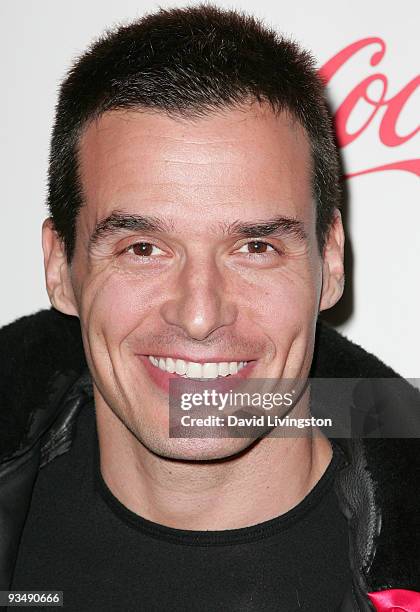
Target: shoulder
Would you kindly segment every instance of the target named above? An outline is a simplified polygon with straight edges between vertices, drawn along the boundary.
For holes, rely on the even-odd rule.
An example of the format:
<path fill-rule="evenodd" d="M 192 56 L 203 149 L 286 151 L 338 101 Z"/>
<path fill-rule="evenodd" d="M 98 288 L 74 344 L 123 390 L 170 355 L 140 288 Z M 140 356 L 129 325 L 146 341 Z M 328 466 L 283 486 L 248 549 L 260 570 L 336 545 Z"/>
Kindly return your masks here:
<path fill-rule="evenodd" d="M 319 320 L 317 326 L 314 353 L 311 372 L 311 376 L 326 378 L 357 378 L 361 377 L 378 378 L 400 377 L 397 373 L 374 355 L 348 339 L 326 323 Z"/>
<path fill-rule="evenodd" d="M 46 399 L 50 382 L 55 374 L 68 372 L 81 373 L 86 366 L 81 338 L 79 320 L 62 314 L 53 309 L 40 311 L 32 315 L 23 317 L 0 329 L 0 364 L 1 368 L 0 383 L 0 455 L 4 456 L 11 450 L 16 448 L 28 428 L 32 413 L 46 408 Z"/>

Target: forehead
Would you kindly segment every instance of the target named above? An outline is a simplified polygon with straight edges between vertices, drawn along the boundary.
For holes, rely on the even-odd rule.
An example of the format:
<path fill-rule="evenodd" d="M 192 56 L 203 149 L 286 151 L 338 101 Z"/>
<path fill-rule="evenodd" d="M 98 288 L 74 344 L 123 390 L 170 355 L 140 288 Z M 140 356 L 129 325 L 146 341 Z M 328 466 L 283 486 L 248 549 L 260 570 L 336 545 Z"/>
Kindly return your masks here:
<path fill-rule="evenodd" d="M 162 113 L 133 110 L 107 112 L 86 128 L 79 142 L 79 165 L 85 203 L 81 213 L 96 222 L 116 209 L 148 214 L 169 212 L 173 216 L 187 211 L 192 220 L 195 214 L 202 220 L 206 214 L 229 220 L 229 215 L 242 215 L 249 210 L 250 216 L 283 214 L 310 218 L 312 206 L 311 161 L 309 142 L 302 127 L 285 114 L 276 115 L 267 107 L 251 105 L 242 108 L 226 109 L 195 120 L 169 117 Z"/>

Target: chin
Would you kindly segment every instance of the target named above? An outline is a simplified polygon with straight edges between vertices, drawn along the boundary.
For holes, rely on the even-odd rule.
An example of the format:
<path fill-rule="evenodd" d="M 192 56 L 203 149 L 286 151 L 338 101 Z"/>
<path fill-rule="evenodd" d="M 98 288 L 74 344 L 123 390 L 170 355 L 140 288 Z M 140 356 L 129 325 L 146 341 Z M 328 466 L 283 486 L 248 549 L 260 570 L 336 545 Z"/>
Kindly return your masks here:
<path fill-rule="evenodd" d="M 154 454 L 163 458 L 180 461 L 209 461 L 222 460 L 232 458 L 243 452 L 254 444 L 256 440 L 249 438 L 187 438 L 167 438 L 165 439 L 150 441 L 143 440 L 143 444 Z"/>

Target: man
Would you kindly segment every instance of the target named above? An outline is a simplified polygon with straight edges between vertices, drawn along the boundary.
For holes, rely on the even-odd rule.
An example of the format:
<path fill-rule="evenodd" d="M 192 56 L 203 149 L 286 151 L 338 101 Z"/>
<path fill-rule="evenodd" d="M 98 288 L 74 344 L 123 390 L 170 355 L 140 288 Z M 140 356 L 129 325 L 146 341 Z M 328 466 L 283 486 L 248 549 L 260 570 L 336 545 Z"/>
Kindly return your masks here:
<path fill-rule="evenodd" d="M 325 435 L 282 437 L 174 437 L 168 436 L 170 380 L 187 380 L 307 379 L 309 375 L 347 377 L 397 376 L 372 356 L 316 322 L 319 312 L 334 306 L 343 292 L 343 231 L 339 209 L 339 165 L 323 94 L 310 55 L 247 16 L 202 4 L 193 8 L 162 10 L 102 37 L 74 64 L 61 88 L 52 140 L 49 177 L 49 217 L 42 226 L 47 290 L 54 310 L 23 319 L 2 330 L 5 369 L 14 380 L 4 391 L 1 480 L 2 589 L 64 591 L 64 605 L 71 610 L 360 610 L 419 609 L 419 553 L 415 545 L 416 446 L 413 441 L 384 440 L 330 442 Z"/>

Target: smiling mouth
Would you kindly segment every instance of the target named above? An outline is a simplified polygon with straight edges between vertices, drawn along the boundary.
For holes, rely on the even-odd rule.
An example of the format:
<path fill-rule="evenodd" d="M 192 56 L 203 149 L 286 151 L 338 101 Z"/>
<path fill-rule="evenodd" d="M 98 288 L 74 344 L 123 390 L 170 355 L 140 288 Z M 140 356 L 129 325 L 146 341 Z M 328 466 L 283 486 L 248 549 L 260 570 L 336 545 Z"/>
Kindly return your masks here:
<path fill-rule="evenodd" d="M 214 362 L 201 363 L 168 357 L 156 357 L 149 354 L 148 358 L 151 364 L 162 371 L 172 374 L 177 374 L 182 377 L 190 379 L 203 379 L 207 380 L 236 375 L 241 370 L 250 362 L 246 361 Z"/>

